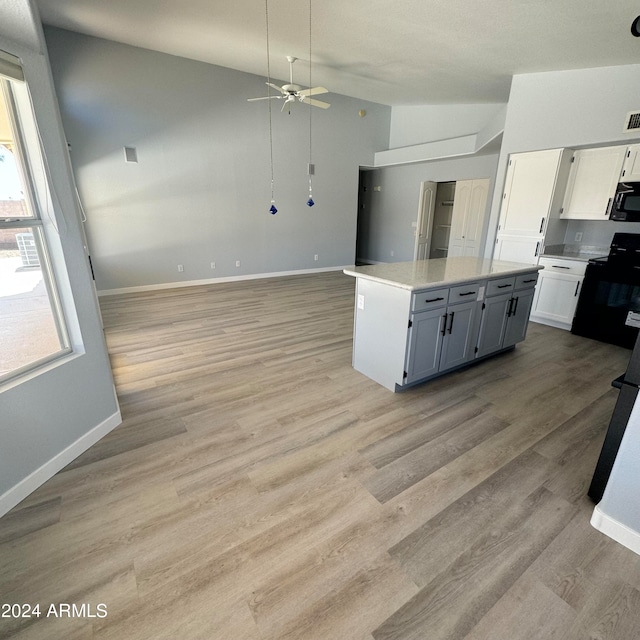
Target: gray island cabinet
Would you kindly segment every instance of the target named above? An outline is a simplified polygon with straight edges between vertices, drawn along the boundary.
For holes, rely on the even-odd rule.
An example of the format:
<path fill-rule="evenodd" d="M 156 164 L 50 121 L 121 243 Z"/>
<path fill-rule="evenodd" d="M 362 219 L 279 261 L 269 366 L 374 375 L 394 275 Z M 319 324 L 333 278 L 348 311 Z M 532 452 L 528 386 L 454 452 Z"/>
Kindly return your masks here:
<path fill-rule="evenodd" d="M 452 257 L 439 259 L 363 266 L 345 269 L 344 273 L 356 278 L 356 289 L 352 367 L 390 390 L 397 391 L 469 364 L 473 361 L 510 349 L 525 338 L 538 274 L 541 266 L 470 257 Z"/>

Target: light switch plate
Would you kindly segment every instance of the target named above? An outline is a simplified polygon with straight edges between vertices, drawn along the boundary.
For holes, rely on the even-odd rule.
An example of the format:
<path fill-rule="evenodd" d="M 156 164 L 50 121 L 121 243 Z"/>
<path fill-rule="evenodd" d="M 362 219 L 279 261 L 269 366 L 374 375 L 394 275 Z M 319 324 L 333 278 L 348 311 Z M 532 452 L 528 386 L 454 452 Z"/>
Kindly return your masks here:
<path fill-rule="evenodd" d="M 365 296 L 362 294 L 358 294 L 357 299 L 357 308 L 360 310 L 364 310 L 365 306 Z"/>

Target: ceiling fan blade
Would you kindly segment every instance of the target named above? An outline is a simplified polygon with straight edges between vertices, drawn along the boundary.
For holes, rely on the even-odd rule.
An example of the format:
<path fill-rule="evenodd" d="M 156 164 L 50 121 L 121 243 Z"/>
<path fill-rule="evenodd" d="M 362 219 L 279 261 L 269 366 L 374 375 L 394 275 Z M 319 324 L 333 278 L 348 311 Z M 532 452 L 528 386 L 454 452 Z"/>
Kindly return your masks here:
<path fill-rule="evenodd" d="M 283 96 L 265 96 L 263 97 L 250 98 L 246 100 L 249 101 L 256 101 L 274 99 L 279 99 Z"/>
<path fill-rule="evenodd" d="M 282 89 L 283 88 L 270 82 L 266 82 L 265 84 L 278 91 L 285 95 L 288 93 Z"/>
<path fill-rule="evenodd" d="M 328 103 L 321 101 L 313 99 L 307 98 L 302 99 L 304 100 L 300 100 L 306 104 L 307 104 L 325 109 L 328 109 L 331 105 Z"/>
<path fill-rule="evenodd" d="M 303 97 L 321 94 L 330 92 L 326 88 L 322 87 L 316 87 L 314 88 L 306 89 L 298 91 L 298 95 Z"/>

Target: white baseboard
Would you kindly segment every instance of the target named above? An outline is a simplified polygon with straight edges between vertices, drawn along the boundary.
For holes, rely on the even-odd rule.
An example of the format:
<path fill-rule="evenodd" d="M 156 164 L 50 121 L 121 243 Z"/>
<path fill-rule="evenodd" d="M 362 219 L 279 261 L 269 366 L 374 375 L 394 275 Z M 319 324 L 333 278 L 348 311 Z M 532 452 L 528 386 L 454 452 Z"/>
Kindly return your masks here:
<path fill-rule="evenodd" d="M 636 553 L 640 555 L 640 532 L 631 529 L 627 526 L 612 518 L 601 511 L 598 504 L 595 508 L 590 522 L 593 527 Z"/>
<path fill-rule="evenodd" d="M 0 496 L 0 518 L 34 491 L 117 426 L 122 422 L 120 411 L 118 411 L 85 434 L 17 484 Z"/>
<path fill-rule="evenodd" d="M 98 296 L 105 296 L 168 289 L 214 284 L 218 283 L 231 282 L 288 276 L 337 271 L 341 271 L 346 268 L 352 268 L 353 264 L 340 266 L 309 269 L 243 275 L 177 282 L 173 282 L 129 287 L 113 289 L 109 289 L 98 291 Z"/>
<path fill-rule="evenodd" d="M 571 330 L 571 324 L 546 318 L 538 317 L 533 312 L 530 316 L 530 321 L 549 326 L 569 331 Z"/>

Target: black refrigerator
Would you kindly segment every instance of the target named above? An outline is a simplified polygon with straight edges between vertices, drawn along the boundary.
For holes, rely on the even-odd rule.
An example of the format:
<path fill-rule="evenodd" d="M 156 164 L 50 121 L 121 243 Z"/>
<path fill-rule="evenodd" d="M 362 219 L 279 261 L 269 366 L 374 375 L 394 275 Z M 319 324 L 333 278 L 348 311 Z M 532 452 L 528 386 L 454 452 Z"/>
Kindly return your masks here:
<path fill-rule="evenodd" d="M 600 502 L 610 475 L 615 459 L 640 387 L 640 333 L 635 342 L 626 372 L 611 384 L 620 389 L 619 397 L 616 403 L 588 493 L 594 502 Z M 640 314 L 630 314 L 627 323 L 633 325 L 640 320 Z"/>

